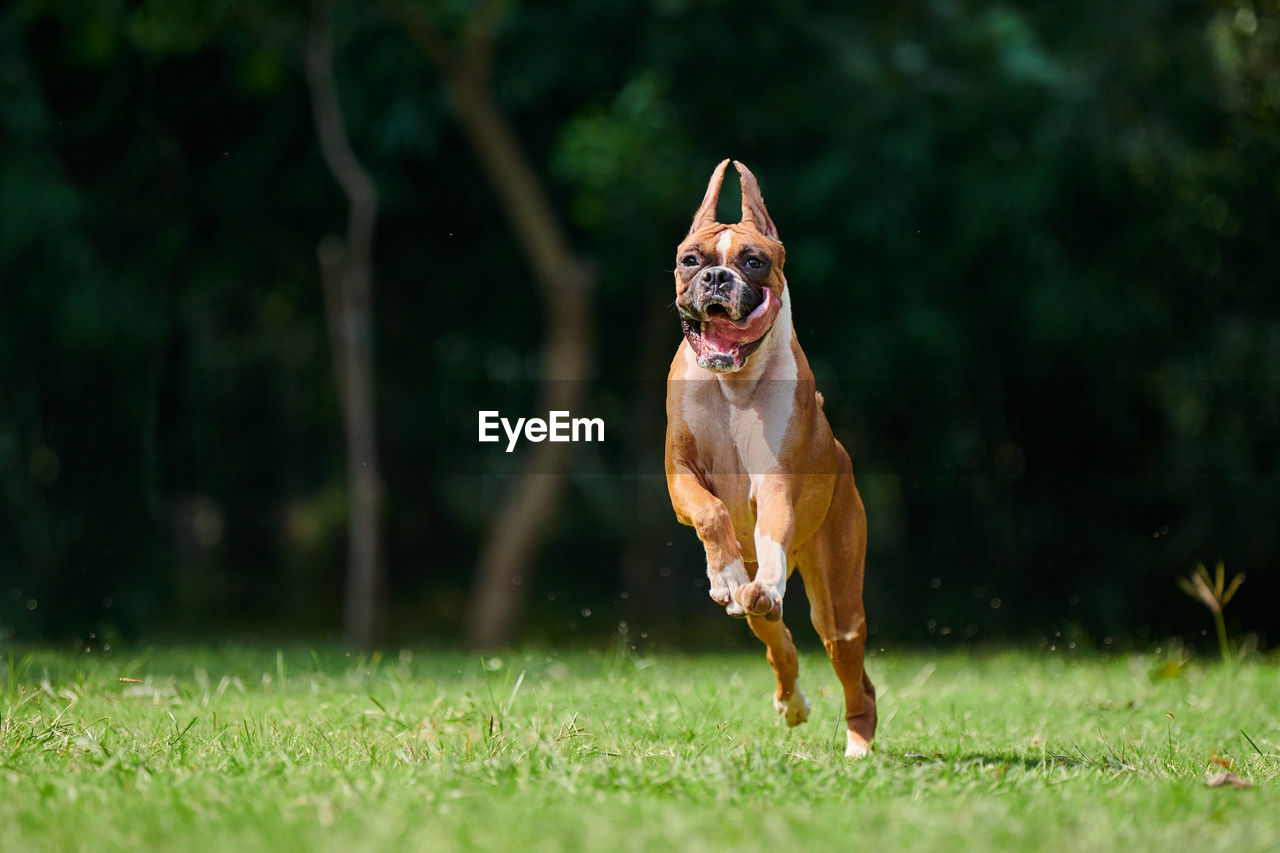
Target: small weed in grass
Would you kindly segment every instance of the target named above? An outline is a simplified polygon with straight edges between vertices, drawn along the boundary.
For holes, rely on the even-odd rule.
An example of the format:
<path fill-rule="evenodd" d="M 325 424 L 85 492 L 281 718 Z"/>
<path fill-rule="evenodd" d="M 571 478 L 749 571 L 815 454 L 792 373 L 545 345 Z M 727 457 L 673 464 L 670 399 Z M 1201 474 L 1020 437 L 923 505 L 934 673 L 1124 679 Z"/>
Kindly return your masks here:
<path fill-rule="evenodd" d="M 875 755 L 857 763 L 843 759 L 841 691 L 824 657 L 803 654 L 800 677 L 814 705 L 809 724 L 789 731 L 771 708 L 772 676 L 761 655 L 630 656 L 530 650 L 487 659 L 420 651 L 363 657 L 310 649 L 188 648 L 91 658 L 37 650 L 8 658 L 0 714 L 0 835 L 7 849 L 62 850 L 778 850 L 922 849 L 935 850 L 1271 850 L 1280 845 L 1280 670 L 1273 661 L 1251 660 L 1229 673 L 1191 661 L 1170 678 L 1152 680 L 1150 655 L 1092 661 L 1014 652 L 978 655 L 881 654 L 868 662 L 879 689 L 880 732 Z M 1251 785 L 1206 785 L 1223 772 Z"/>
<path fill-rule="evenodd" d="M 1178 578 L 1179 586 L 1188 596 L 1201 602 L 1209 609 L 1213 617 L 1221 656 L 1224 665 L 1231 665 L 1231 655 L 1223 611 L 1246 578 L 1241 574 L 1235 575 L 1229 586 L 1225 586 L 1225 564 L 1219 560 L 1215 570 L 1215 575 L 1212 579 L 1203 563 L 1198 563 L 1194 571 L 1186 578 Z"/>

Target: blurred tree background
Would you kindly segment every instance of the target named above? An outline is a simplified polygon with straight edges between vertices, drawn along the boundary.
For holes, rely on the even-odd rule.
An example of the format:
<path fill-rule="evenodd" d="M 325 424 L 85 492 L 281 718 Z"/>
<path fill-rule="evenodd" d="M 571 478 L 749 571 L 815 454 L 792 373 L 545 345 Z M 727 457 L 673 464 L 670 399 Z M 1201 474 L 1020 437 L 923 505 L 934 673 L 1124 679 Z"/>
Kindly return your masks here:
<path fill-rule="evenodd" d="M 587 364 L 574 411 L 606 418 L 606 446 L 582 445 L 529 476 L 562 478 L 514 576 L 509 638 L 607 638 L 624 620 L 633 643 L 753 643 L 705 597 L 701 546 L 673 520 L 661 475 L 662 379 L 681 334 L 672 308 L 671 258 L 716 161 L 732 155 L 753 168 L 785 242 L 798 331 L 822 384 L 832 425 L 853 454 L 871 525 L 867 599 L 874 642 L 1144 643 L 1175 634 L 1199 643 L 1205 615 L 1173 582 L 1200 559 L 1249 576 L 1227 616 L 1232 628 L 1275 641 L 1280 476 L 1280 3 L 1138 1 L 1126 4 L 939 2 L 885 6 L 677 0 L 477 3 L 337 3 L 332 68 L 350 145 L 377 187 L 372 316 L 382 566 L 378 637 L 448 643 L 465 636 L 475 573 L 501 506 L 525 475 L 470 462 L 478 402 L 501 390 L 504 414 L 532 415 L 555 347 L 543 280 L 461 99 L 482 86 L 532 174 L 582 278 Z M 0 639 L 105 644 L 117 637 L 336 636 L 342 629 L 348 510 L 346 446 L 317 245 L 347 229 L 348 201 L 321 153 L 307 80 L 306 47 L 313 8 L 281 1 L 11 2 L 0 13 Z M 464 59 L 479 44 L 484 74 Z"/>

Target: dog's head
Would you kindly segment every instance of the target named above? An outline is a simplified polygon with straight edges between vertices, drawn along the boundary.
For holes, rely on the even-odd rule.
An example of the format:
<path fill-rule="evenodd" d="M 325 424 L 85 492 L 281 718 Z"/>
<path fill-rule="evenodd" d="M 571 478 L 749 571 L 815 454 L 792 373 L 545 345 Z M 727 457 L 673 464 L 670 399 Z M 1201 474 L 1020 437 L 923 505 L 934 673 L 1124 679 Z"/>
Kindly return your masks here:
<path fill-rule="evenodd" d="M 716 221 L 716 207 L 726 167 L 730 161 L 726 159 L 715 169 L 689 232 L 677 250 L 675 274 L 676 302 L 686 339 L 702 368 L 723 373 L 740 370 L 769 334 L 781 307 L 786 282 L 783 272 L 785 253 L 776 228 L 767 211 L 755 177 L 745 165 L 733 161 L 741 176 L 742 214 L 739 224 L 727 225 Z"/>

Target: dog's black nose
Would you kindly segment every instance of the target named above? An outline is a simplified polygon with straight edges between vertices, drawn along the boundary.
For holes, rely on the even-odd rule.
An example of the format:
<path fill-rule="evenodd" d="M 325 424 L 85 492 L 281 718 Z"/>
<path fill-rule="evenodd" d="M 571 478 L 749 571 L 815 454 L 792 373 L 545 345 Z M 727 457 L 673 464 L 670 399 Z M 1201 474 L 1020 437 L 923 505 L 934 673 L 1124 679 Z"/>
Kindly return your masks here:
<path fill-rule="evenodd" d="M 706 301 L 726 302 L 731 300 L 735 282 L 735 277 L 732 271 L 723 266 L 708 268 L 700 275 L 700 289 Z"/>
<path fill-rule="evenodd" d="M 733 276 L 730 270 L 724 267 L 713 267 L 703 272 L 701 278 L 702 285 L 722 285 L 730 281 Z"/>

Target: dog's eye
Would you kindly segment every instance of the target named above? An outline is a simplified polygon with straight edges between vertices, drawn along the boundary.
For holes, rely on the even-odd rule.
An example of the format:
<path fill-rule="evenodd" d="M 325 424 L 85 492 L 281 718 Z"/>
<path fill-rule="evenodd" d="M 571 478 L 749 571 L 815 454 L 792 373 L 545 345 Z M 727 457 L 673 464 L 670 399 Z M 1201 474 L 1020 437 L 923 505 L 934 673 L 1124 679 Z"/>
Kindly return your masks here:
<path fill-rule="evenodd" d="M 693 255 L 687 255 L 683 257 L 681 262 L 684 266 L 689 267 L 697 266 L 699 263 L 699 259 Z"/>
<path fill-rule="evenodd" d="M 747 258 L 746 265 L 752 269 L 760 269 L 764 267 L 764 262 L 760 259 L 756 257 Z"/>

